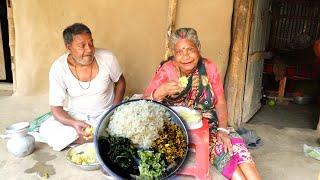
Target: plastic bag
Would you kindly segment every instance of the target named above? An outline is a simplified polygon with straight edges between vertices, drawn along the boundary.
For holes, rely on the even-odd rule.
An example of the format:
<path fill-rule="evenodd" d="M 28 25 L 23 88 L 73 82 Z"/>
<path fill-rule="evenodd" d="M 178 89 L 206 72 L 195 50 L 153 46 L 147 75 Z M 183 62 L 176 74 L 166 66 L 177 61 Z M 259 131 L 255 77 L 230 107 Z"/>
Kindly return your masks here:
<path fill-rule="evenodd" d="M 52 113 L 50 112 L 48 112 L 44 114 L 32 121 L 31 121 L 30 125 L 28 129 L 28 132 L 38 132 L 39 130 L 39 128 L 43 122 L 50 118 L 52 115 Z"/>
<path fill-rule="evenodd" d="M 320 160 L 320 147 L 315 147 L 309 146 L 305 144 L 304 144 L 303 148 L 305 156 L 307 156 L 315 159 Z"/>

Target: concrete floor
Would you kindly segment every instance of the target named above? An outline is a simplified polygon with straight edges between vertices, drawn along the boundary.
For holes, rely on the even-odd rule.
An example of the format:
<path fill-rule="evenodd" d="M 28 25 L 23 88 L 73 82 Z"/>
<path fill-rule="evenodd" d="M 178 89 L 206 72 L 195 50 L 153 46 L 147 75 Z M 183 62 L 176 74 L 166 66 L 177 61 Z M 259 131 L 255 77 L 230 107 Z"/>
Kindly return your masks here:
<path fill-rule="evenodd" d="M 287 105 L 276 105 L 275 107 L 263 106 L 261 109 L 246 126 L 247 127 L 256 131 L 263 141 L 263 145 L 261 148 L 251 151 L 254 157 L 258 168 L 263 178 L 272 180 L 276 179 L 283 180 L 285 179 L 290 180 L 317 180 L 320 172 L 320 165 L 319 161 L 304 156 L 303 149 L 303 143 L 312 146 L 320 146 L 317 142 L 316 131 L 313 129 L 316 125 L 319 115 L 320 107 L 315 105 L 298 105 L 291 103 Z"/>
<path fill-rule="evenodd" d="M 273 108 L 266 106 L 260 109 L 256 115 L 248 122 L 251 124 L 261 124 L 270 125 L 279 129 L 285 128 L 286 127 L 299 128 L 316 129 L 317 123 L 318 123 L 320 107 L 315 104 L 304 105 L 300 105 L 292 103 L 287 104 L 289 105 L 278 105 Z"/>
<path fill-rule="evenodd" d="M 106 176 L 100 171 L 84 171 L 77 168 L 67 162 L 66 157 L 66 151 L 57 152 L 52 150 L 48 145 L 41 143 L 36 143 L 36 150 L 30 155 L 23 158 L 17 158 L 8 153 L 6 147 L 6 140 L 0 140 L 0 179 L 44 179 L 40 177 L 46 172 L 49 174 L 49 179 L 98 179 L 105 179 Z M 5 133 L 5 127 L 15 122 L 30 121 L 44 113 L 49 111 L 48 104 L 48 96 L 25 97 L 5 96 L 0 96 L 0 132 L 1 134 Z"/>
<path fill-rule="evenodd" d="M 320 169 L 320 162 L 304 156 L 302 146 L 306 144 L 313 146 L 318 146 L 315 131 L 309 128 L 304 125 L 299 128 L 299 123 L 296 123 L 297 117 L 300 119 L 304 116 L 297 116 L 293 113 L 288 113 L 285 109 L 291 109 L 280 106 L 276 106 L 275 108 L 263 107 L 261 111 L 256 115 L 250 123 L 244 125 L 245 127 L 256 131 L 263 141 L 263 146 L 254 150 L 250 150 L 255 160 L 263 179 L 278 180 L 295 180 L 308 179 L 313 180 L 317 179 Z M 23 158 L 16 158 L 9 154 L 5 148 L 6 140 L 0 140 L 0 179 L 42 179 L 38 176 L 45 172 L 49 173 L 49 179 L 104 179 L 108 178 L 100 171 L 84 171 L 79 169 L 68 163 L 65 157 L 66 151 L 57 152 L 52 150 L 45 144 L 41 143 L 37 143 L 35 152 L 32 154 Z M 28 97 L 8 96 L 0 93 L 0 134 L 5 133 L 5 127 L 15 122 L 30 121 L 44 113 L 49 111 L 48 104 L 48 96 L 32 96 Z M 287 128 L 285 124 L 279 125 L 285 117 L 289 117 L 288 122 L 291 118 L 295 122 L 296 126 Z M 219 175 L 213 170 L 213 175 L 214 179 L 223 180 L 224 178 Z"/>

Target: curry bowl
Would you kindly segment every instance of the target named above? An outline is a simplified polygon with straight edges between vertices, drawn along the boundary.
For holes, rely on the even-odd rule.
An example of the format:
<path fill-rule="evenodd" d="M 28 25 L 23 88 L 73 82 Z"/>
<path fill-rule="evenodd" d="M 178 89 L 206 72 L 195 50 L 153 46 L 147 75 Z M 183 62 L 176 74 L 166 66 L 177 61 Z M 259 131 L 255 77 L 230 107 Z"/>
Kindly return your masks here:
<path fill-rule="evenodd" d="M 120 103 L 112 108 L 101 118 L 94 134 L 94 143 L 98 159 L 102 167 L 108 174 L 120 179 L 144 179 L 152 177 L 156 179 L 166 179 L 175 175 L 182 166 L 187 156 L 189 139 L 187 130 L 185 125 L 176 112 L 169 107 L 161 103 L 151 100 L 135 99 Z M 169 140 L 164 137 L 172 137 L 177 138 Z M 167 153 L 171 151 L 176 152 L 175 154 Z M 175 136 L 169 133 L 177 133 Z M 116 135 L 113 133 L 121 133 Z M 154 136 L 155 132 L 158 135 Z M 154 169 L 149 167 L 155 167 Z"/>
<path fill-rule="evenodd" d="M 66 158 L 71 164 L 81 169 L 89 171 L 93 170 L 97 170 L 100 169 L 100 164 L 97 159 L 93 143 L 86 143 L 84 144 L 78 145 L 73 147 L 69 149 L 67 153 Z"/>

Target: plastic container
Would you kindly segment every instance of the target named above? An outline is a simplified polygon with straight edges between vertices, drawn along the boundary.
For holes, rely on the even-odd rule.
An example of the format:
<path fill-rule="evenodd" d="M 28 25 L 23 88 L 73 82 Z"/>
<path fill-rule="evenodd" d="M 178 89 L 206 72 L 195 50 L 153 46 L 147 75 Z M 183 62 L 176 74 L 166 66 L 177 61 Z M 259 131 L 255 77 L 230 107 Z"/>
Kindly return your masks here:
<path fill-rule="evenodd" d="M 201 128 L 193 130 L 190 131 L 191 141 L 190 145 L 188 145 L 195 149 L 194 150 L 195 156 L 195 160 L 193 164 L 189 166 L 184 167 L 177 173 L 183 175 L 192 176 L 197 180 L 210 180 L 211 178 L 210 171 L 209 150 L 209 128 L 208 121 L 207 119 L 203 119 L 203 125 Z"/>
<path fill-rule="evenodd" d="M 191 130 L 201 128 L 203 126 L 202 119 L 202 115 L 199 111 L 192 109 L 180 106 L 171 106 L 172 109 L 177 112 L 182 119 L 183 119 L 186 124 L 189 130 L 190 128 Z"/>

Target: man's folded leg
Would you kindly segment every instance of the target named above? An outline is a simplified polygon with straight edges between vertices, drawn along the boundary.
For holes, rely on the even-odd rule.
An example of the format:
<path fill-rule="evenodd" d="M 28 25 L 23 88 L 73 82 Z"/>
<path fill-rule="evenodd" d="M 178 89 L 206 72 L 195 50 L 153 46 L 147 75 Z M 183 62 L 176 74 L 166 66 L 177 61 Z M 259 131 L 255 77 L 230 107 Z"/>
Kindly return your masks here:
<path fill-rule="evenodd" d="M 76 131 L 73 127 L 64 125 L 58 121 L 54 119 L 53 115 L 52 118 L 51 118 L 46 121 L 42 123 L 39 129 L 40 136 L 47 142 L 47 144 L 53 148 L 53 150 L 60 151 L 78 139 L 78 135 Z"/>

